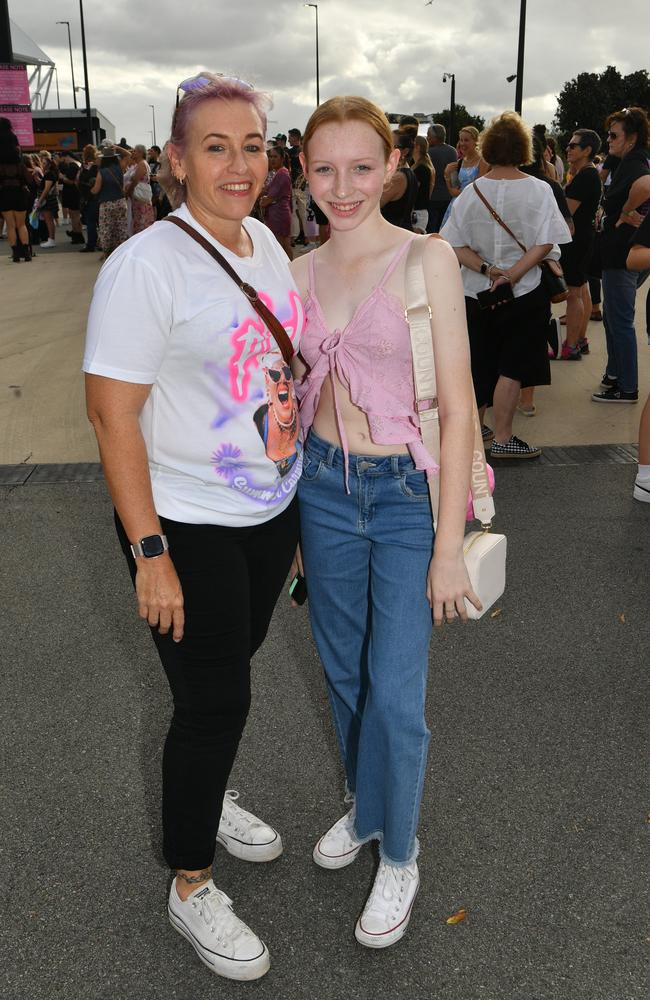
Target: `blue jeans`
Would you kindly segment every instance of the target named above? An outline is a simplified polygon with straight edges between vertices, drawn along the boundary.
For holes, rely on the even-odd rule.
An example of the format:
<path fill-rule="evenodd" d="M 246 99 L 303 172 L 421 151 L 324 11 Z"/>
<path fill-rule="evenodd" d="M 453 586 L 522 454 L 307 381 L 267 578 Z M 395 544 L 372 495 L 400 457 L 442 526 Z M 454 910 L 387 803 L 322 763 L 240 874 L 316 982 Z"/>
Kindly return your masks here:
<path fill-rule="evenodd" d="M 637 290 L 647 278 L 650 271 L 636 272 L 623 269 L 604 268 L 602 274 L 603 300 L 603 317 L 607 346 L 607 374 L 618 379 L 618 386 L 622 391 L 631 392 L 638 390 L 638 374 L 637 341 L 635 327 L 635 306 Z"/>
<path fill-rule="evenodd" d="M 345 492 L 343 451 L 316 436 L 312 431 L 305 445 L 303 473 L 299 486 L 302 544 L 312 629 L 324 669 L 349 790 L 355 795 L 355 832 L 360 840 L 379 839 L 381 857 L 389 864 L 402 866 L 413 862 L 418 850 L 416 832 L 422 794 L 429 736 L 424 714 L 432 615 L 426 596 L 427 573 L 433 547 L 431 511 L 425 473 L 416 470 L 410 456 L 350 456 L 350 495 Z"/>

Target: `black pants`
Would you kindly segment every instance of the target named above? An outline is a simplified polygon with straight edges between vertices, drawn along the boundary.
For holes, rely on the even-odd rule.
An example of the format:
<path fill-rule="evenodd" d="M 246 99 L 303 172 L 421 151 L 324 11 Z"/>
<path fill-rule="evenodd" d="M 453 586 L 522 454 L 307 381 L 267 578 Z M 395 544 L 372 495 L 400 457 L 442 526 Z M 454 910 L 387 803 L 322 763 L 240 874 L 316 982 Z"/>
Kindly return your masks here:
<path fill-rule="evenodd" d="M 163 853 L 170 867 L 197 870 L 207 868 L 212 864 L 223 797 L 250 706 L 250 660 L 263 641 L 294 554 L 298 538 L 298 507 L 295 498 L 285 511 L 263 524 L 241 528 L 186 524 L 161 518 L 162 528 L 169 542 L 170 553 L 184 592 L 185 632 L 180 644 L 152 629 L 152 635 L 171 689 L 174 710 L 163 753 Z M 116 515 L 117 532 L 134 580 L 135 566 L 124 530 Z"/>
<path fill-rule="evenodd" d="M 427 229 L 427 233 L 439 233 L 445 213 L 450 203 L 450 200 L 442 202 L 429 202 L 429 215 Z"/>

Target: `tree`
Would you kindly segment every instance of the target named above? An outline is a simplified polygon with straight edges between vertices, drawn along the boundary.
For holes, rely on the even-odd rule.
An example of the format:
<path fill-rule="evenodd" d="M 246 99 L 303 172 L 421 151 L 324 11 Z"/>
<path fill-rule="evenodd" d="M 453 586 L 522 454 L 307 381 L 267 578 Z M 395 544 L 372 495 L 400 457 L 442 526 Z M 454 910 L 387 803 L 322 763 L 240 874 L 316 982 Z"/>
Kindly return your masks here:
<path fill-rule="evenodd" d="M 552 124 L 563 140 L 568 139 L 577 127 L 589 128 L 604 136 L 604 124 L 608 114 L 627 106 L 639 106 L 646 110 L 650 109 L 650 76 L 646 70 L 639 70 L 624 77 L 614 66 L 608 66 L 602 73 L 582 72 L 574 79 L 565 83 L 558 97 L 557 111 Z"/>
<path fill-rule="evenodd" d="M 478 115 L 472 115 L 463 104 L 455 104 L 455 130 L 456 136 L 463 127 L 470 125 L 476 127 L 480 133 L 485 126 L 485 119 Z M 433 122 L 444 125 L 449 134 L 449 124 L 450 112 L 448 108 L 439 112 L 432 113 L 430 117 Z"/>

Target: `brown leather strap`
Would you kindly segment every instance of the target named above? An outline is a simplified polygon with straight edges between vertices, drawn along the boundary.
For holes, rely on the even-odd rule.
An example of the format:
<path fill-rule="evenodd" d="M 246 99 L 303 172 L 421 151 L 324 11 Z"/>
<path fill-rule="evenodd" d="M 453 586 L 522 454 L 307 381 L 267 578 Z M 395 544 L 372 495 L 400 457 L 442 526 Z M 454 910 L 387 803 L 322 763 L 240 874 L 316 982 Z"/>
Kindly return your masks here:
<path fill-rule="evenodd" d="M 190 225 L 183 220 L 175 216 L 167 216 L 164 221 L 172 223 L 183 230 L 206 250 L 236 284 L 262 319 L 277 342 L 285 362 L 289 365 L 295 352 L 291 341 L 283 325 L 265 304 L 261 301 L 255 288 L 243 281 L 219 251 L 206 239 Z"/>
<path fill-rule="evenodd" d="M 528 250 L 519 240 L 494 209 L 482 193 L 475 182 L 473 182 L 473 187 L 478 196 L 485 205 L 494 219 L 511 237 L 518 245 L 525 254 Z"/>

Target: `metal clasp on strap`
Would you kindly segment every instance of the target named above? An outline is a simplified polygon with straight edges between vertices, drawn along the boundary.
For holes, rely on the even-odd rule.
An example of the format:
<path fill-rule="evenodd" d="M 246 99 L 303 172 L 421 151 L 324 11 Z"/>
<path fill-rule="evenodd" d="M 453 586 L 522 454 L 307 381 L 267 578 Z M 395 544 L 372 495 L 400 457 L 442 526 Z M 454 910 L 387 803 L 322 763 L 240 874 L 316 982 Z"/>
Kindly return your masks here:
<path fill-rule="evenodd" d="M 420 420 L 437 419 L 438 415 L 438 399 L 436 397 L 416 401 L 417 410 Z"/>
<path fill-rule="evenodd" d="M 429 322 L 432 318 L 432 313 L 431 306 L 427 303 L 426 305 L 422 305 L 416 306 L 410 308 L 406 307 L 404 311 L 404 315 L 407 323 L 410 323 L 410 319 L 409 317 L 410 313 L 414 313 L 418 310 L 425 308 L 428 310 L 428 314 Z"/>
<path fill-rule="evenodd" d="M 249 300 L 252 303 L 256 302 L 258 298 L 258 294 L 255 288 L 254 288 L 249 284 L 243 281 L 240 286 L 241 290 Z"/>

